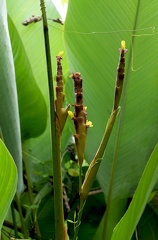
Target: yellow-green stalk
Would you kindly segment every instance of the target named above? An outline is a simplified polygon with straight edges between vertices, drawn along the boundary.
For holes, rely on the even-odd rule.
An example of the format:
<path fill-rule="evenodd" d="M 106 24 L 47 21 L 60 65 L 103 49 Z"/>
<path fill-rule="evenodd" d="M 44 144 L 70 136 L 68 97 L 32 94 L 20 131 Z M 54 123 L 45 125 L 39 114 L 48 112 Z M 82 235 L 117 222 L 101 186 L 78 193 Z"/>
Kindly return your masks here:
<path fill-rule="evenodd" d="M 111 114 L 107 123 L 105 131 L 99 147 L 97 152 L 94 157 L 88 169 L 83 183 L 81 187 L 80 196 L 80 208 L 77 223 L 74 225 L 76 226 L 73 240 L 77 240 L 78 231 L 81 219 L 82 213 L 83 208 L 90 190 L 95 179 L 106 148 L 108 141 L 114 125 L 117 116 L 120 109 L 119 105 L 123 86 L 124 75 L 125 67 L 125 60 L 124 56 L 127 51 L 127 49 L 125 49 L 125 41 L 121 41 L 121 48 L 119 49 L 120 55 L 119 64 L 118 64 L 116 80 L 114 103 Z"/>
<path fill-rule="evenodd" d="M 118 113 L 120 108 L 119 105 L 120 100 L 123 86 L 124 73 L 125 65 L 125 60 L 124 55 L 127 51 L 127 49 L 125 49 L 125 41 L 122 41 L 121 44 L 121 48 L 119 49 L 120 53 L 119 65 L 118 66 L 117 70 L 116 83 L 115 90 L 114 105 L 112 111 L 112 112 L 108 121 L 106 127 L 101 143 L 95 156 L 90 165 L 85 177 L 85 179 L 81 188 L 80 197 L 83 202 L 87 197 L 92 185 L 94 181 L 100 165 L 104 152 L 106 147 L 112 130 Z"/>

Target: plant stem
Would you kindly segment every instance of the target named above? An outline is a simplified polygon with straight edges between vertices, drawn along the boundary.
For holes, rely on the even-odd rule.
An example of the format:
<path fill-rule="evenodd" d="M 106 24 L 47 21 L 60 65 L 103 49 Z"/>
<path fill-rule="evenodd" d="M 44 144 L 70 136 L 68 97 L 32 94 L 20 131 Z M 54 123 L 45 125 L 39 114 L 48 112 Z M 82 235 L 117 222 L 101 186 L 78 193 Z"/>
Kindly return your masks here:
<path fill-rule="evenodd" d="M 11 210 L 13 222 L 15 235 L 15 238 L 18 238 L 18 232 L 17 227 L 16 218 L 14 206 L 13 201 L 11 204 Z"/>
<path fill-rule="evenodd" d="M 43 26 L 45 45 L 46 58 L 47 66 L 48 80 L 49 92 L 50 110 L 50 114 L 51 136 L 52 147 L 53 167 L 54 189 L 54 200 L 55 222 L 55 239 L 58 240 L 63 240 L 67 239 L 66 229 L 65 228 L 64 223 L 63 202 L 62 178 L 61 156 L 60 149 L 60 132 L 59 123 L 57 120 L 54 105 L 54 94 L 53 79 L 51 59 L 50 49 L 49 36 L 47 20 L 45 8 L 44 0 L 40 0 L 40 4 L 42 13 L 43 22 Z"/>
<path fill-rule="evenodd" d="M 82 185 L 81 190 L 80 197 L 82 200 L 86 200 L 86 199 L 94 181 L 96 177 L 96 175 L 98 171 L 102 158 L 106 147 L 112 130 L 118 113 L 119 112 L 119 108 L 115 110 L 113 110 L 107 123 L 107 124 L 102 140 L 97 152 L 88 169 L 86 174 L 85 179 Z"/>
<path fill-rule="evenodd" d="M 34 203 L 33 195 L 32 191 L 31 182 L 29 171 L 28 163 L 26 157 L 26 155 L 24 149 L 24 145 L 22 145 L 23 151 L 23 159 L 25 167 L 26 174 L 27 180 L 28 193 L 29 193 L 30 204 L 33 205 Z M 37 239 L 41 239 L 41 235 L 39 227 L 37 220 L 36 211 L 37 210 L 33 209 L 31 210 L 33 217 L 33 221 L 35 225 L 36 233 L 36 237 Z"/>
<path fill-rule="evenodd" d="M 24 145 L 22 145 L 23 153 L 23 159 L 26 173 L 27 181 L 28 192 L 29 194 L 30 204 L 33 204 L 33 196 L 32 192 L 31 183 L 29 171 L 28 163 L 26 157 L 26 155 L 24 151 Z"/>
<path fill-rule="evenodd" d="M 83 182 L 80 193 L 80 207 L 76 224 L 75 225 L 74 237 L 73 240 L 77 240 L 77 237 L 81 220 L 81 218 L 84 206 L 90 190 L 95 179 L 101 162 L 101 158 L 103 157 L 104 151 L 108 142 L 109 138 L 115 122 L 119 109 L 119 107 L 117 110 L 113 110 L 108 121 L 101 143 L 96 154 L 87 171 L 84 182 Z"/>
<path fill-rule="evenodd" d="M 64 239 L 62 240 L 67 239 L 66 236 L 66 231 L 64 223 L 64 219 L 63 204 L 63 196 L 62 177 L 62 173 L 61 169 L 62 169 L 61 157 L 60 148 L 61 150 L 60 132 L 60 125 L 59 127 L 59 131 L 56 135 L 56 159 L 54 159 L 54 163 L 53 167 L 54 171 L 53 173 L 54 183 L 53 181 L 54 189 L 54 201 L 55 219 L 55 224 L 56 222 L 55 228 L 56 232 L 55 239 L 59 240 Z M 57 123 L 56 125 L 58 125 Z"/>
<path fill-rule="evenodd" d="M 79 227 L 81 223 L 81 219 L 84 206 L 86 201 L 82 201 L 81 199 L 80 204 L 80 206 L 77 218 L 77 222 L 75 223 L 75 227 L 73 240 L 78 240 L 78 235 Z"/>
<path fill-rule="evenodd" d="M 116 84 L 115 89 L 115 93 L 114 104 L 113 109 L 117 109 L 119 105 L 122 92 L 124 79 L 125 67 L 125 54 L 127 51 L 127 49 L 125 49 L 125 41 L 121 41 L 121 49 L 119 49 L 120 53 L 120 57 L 118 66 L 117 71 Z M 107 239 L 107 233 L 106 235 L 107 230 L 108 220 L 110 213 L 111 203 L 113 186 L 115 170 L 116 170 L 117 159 L 115 155 L 112 165 L 112 169 L 111 173 L 109 189 L 108 194 L 105 217 L 103 233 L 102 238 L 103 240 Z M 118 143 L 116 146 L 116 150 L 118 147 Z M 116 154 L 116 151 L 115 152 Z"/>
<path fill-rule="evenodd" d="M 14 224 L 13 223 L 6 220 L 3 222 L 3 226 L 4 226 L 10 229 L 14 230 Z M 22 233 L 21 227 L 19 226 L 17 226 L 17 231 L 21 233 Z"/>
<path fill-rule="evenodd" d="M 21 223 L 22 232 L 24 236 L 24 238 L 27 238 L 28 236 L 28 232 L 25 225 L 24 218 L 22 212 L 20 201 L 19 197 L 17 192 L 16 191 L 15 198 L 18 209 L 19 214 Z"/>
<path fill-rule="evenodd" d="M 121 41 L 121 48 L 119 49 L 120 53 L 120 57 L 118 66 L 117 70 L 116 81 L 115 91 L 114 104 L 112 110 L 112 112 L 108 121 L 106 127 L 101 143 L 95 156 L 90 165 L 86 174 L 85 179 L 81 188 L 80 197 L 81 201 L 86 201 L 89 192 L 95 179 L 97 173 L 103 156 L 110 136 L 116 119 L 118 113 L 120 108 L 119 105 L 123 87 L 125 67 L 125 58 L 124 56 L 127 51 L 127 49 L 125 49 L 125 41 Z M 105 224 L 103 233 L 103 237 L 105 237 L 105 235 L 107 224 L 108 216 L 109 212 L 112 193 L 113 180 L 116 166 L 116 161 L 114 161 L 113 164 L 112 174 L 110 184 L 111 184 L 109 189 L 108 200 L 108 209 L 107 213 L 105 217 Z"/>
<path fill-rule="evenodd" d="M 82 183 L 82 166 L 83 165 L 79 164 L 79 194 L 81 189 Z"/>

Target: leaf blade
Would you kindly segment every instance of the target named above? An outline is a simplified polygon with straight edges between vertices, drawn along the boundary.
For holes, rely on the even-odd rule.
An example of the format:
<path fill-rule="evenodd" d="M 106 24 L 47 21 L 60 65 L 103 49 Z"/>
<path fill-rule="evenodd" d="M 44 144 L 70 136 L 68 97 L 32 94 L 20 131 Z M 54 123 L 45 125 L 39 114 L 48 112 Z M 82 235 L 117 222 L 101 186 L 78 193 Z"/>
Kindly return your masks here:
<path fill-rule="evenodd" d="M 157 2 L 153 0 L 152 4 L 147 4 L 147 1 L 141 2 L 137 0 L 125 2 L 121 0 L 116 3 L 109 0 L 105 2 L 101 1 L 91 3 L 84 1 L 77 2 L 69 1 L 69 6 L 66 21 L 64 34 L 69 61 L 70 71 L 79 71 L 83 77 L 84 97 L 85 105 L 88 106 L 88 119 L 92 120 L 94 127 L 88 131 L 88 138 L 85 156 L 89 163 L 92 160 L 99 145 L 108 118 L 112 108 L 118 56 L 117 50 L 122 39 L 126 41 L 128 50 L 126 58 L 125 84 L 121 101 L 121 110 L 109 141 L 103 161 L 98 173 L 98 179 L 107 199 L 111 173 L 112 163 L 115 159 L 117 161 L 113 189 L 112 198 L 132 196 L 140 178 L 147 161 L 153 148 L 157 142 L 157 134 L 155 129 L 157 129 L 158 113 L 153 109 L 157 108 L 157 90 L 154 86 L 158 85 L 157 72 L 155 62 L 157 58 L 154 49 L 157 49 L 157 38 L 155 38 L 157 33 L 157 27 L 154 31 L 154 35 L 151 27 L 152 23 L 156 27 L 157 16 L 156 9 Z M 67 94 L 70 94 L 70 83 L 67 87 Z M 154 48 L 149 47 L 145 52 L 146 46 L 153 46 Z M 146 17 L 151 13 L 151 18 Z M 133 173 L 131 175 L 131 168 Z M 82 10 L 83 6 L 85 11 Z"/>
<path fill-rule="evenodd" d="M 0 213 L 1 211 L 0 218 L 0 230 L 12 200 L 16 191 L 17 181 L 17 170 L 13 160 L 11 156 L 1 139 L 0 140 L 0 170 L 1 168 L 0 177 L 0 183 L 1 181 L 0 188 L 0 196 L 1 194 L 0 203 Z"/>
<path fill-rule="evenodd" d="M 11 154 L 17 166 L 18 170 L 18 193 L 21 193 L 23 190 L 22 164 L 21 140 L 20 128 L 18 107 L 17 92 L 15 80 L 15 76 L 13 59 L 7 24 L 7 18 L 6 5 L 4 0 L 0 4 L 0 23 L 1 21 L 0 30 L 1 34 L 0 43 L 0 53 L 1 51 L 0 60 L 0 116 L 0 130 L 5 143 Z"/>
<path fill-rule="evenodd" d="M 112 240 L 121 239 L 126 238 L 124 239 L 130 240 L 138 222 L 148 201 L 151 191 L 152 191 L 157 179 L 158 173 L 158 144 L 157 144 L 154 149 L 144 171 L 137 188 L 132 200 L 128 209 L 123 217 L 114 229 L 112 237 Z"/>

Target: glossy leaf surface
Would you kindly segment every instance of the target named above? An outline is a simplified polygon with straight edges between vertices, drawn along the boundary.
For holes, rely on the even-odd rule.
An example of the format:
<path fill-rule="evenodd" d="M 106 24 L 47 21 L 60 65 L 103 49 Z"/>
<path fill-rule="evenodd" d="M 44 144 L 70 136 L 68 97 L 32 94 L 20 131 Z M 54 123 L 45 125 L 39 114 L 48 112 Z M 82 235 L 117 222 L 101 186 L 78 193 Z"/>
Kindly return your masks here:
<path fill-rule="evenodd" d="M 1 168 L 0 175 L 0 196 L 1 194 L 0 203 L 0 230 L 2 226 L 2 225 L 8 210 L 12 200 L 16 191 L 17 183 L 17 169 L 13 160 L 13 159 L 1 139 L 0 140 L 0 170 Z"/>
<path fill-rule="evenodd" d="M 157 141 L 158 114 L 156 110 L 157 108 L 157 89 L 158 85 L 157 56 L 157 24 L 158 18 L 156 9 L 157 7 L 157 1 L 148 2 L 147 0 L 143 1 L 134 0 L 130 1 L 100 1 L 74 1 L 70 0 L 66 21 L 64 35 L 68 56 L 70 71 L 80 71 L 84 80 L 83 84 L 85 105 L 88 106 L 88 119 L 92 121 L 94 126 L 93 129 L 88 129 L 88 139 L 85 157 L 89 162 L 92 160 L 101 140 L 107 120 L 110 114 L 113 102 L 115 80 L 119 54 L 118 50 L 120 47 L 121 40 L 125 40 L 128 51 L 126 55 L 126 66 L 124 87 L 121 102 L 121 110 L 114 128 L 102 163 L 98 175 L 98 179 L 107 197 L 111 173 L 112 163 L 116 161 L 116 167 L 114 175 L 113 192 L 113 198 L 131 196 L 133 193 L 148 159 Z M 67 93 L 70 92 L 70 83 L 67 87 Z"/>
<path fill-rule="evenodd" d="M 19 114 L 16 84 L 15 79 L 15 75 L 13 57 L 12 53 L 10 40 L 7 23 L 7 17 L 6 4 L 4 0 L 0 1 L 0 30 L 1 34 L 0 41 L 0 94 L 0 135 L 3 139 L 13 158 L 17 166 L 18 170 L 18 192 L 21 193 L 23 189 L 22 166 L 21 136 L 20 131 Z"/>
<path fill-rule="evenodd" d="M 14 59 L 15 70 L 18 95 L 18 99 L 20 116 L 21 130 L 22 140 L 24 141 L 29 138 L 36 137 L 42 134 L 46 128 L 47 118 L 47 110 L 45 101 L 43 96 L 35 80 L 30 63 L 28 57 L 16 28 L 9 16 L 8 19 L 10 32 L 10 36 L 11 40 Z"/>
<path fill-rule="evenodd" d="M 139 183 L 135 193 L 131 202 L 128 209 L 123 217 L 114 229 L 112 237 L 112 240 L 115 240 L 124 238 L 128 240 L 130 240 L 135 229 L 147 203 L 151 192 L 157 180 L 158 176 L 158 146 L 157 144 L 147 164 Z"/>
<path fill-rule="evenodd" d="M 27 56 L 27 65 L 25 61 L 18 62 L 17 74 L 19 77 L 19 91 L 21 103 L 21 115 L 23 126 L 29 130 L 30 127 L 36 133 L 30 136 L 35 136 L 41 121 L 45 123 L 45 116 L 46 112 L 44 107 L 44 112 L 40 106 L 42 100 L 39 97 L 39 91 L 35 85 L 37 84 L 41 92 L 47 107 L 47 127 L 44 133 L 40 136 L 36 138 L 32 138 L 26 141 L 24 147 L 24 151 L 30 164 L 32 182 L 37 182 L 41 180 L 45 174 L 49 175 L 52 174 L 52 166 L 49 164 L 49 173 L 48 172 L 47 162 L 51 162 L 51 157 L 50 128 L 49 115 L 48 111 L 49 107 L 49 101 L 47 77 L 46 62 L 42 20 L 36 23 L 33 23 L 27 26 L 22 25 L 22 22 L 30 18 L 33 14 L 41 16 L 40 1 L 36 1 L 33 3 L 30 1 L 25 2 L 21 0 L 16 1 L 16 5 L 12 0 L 7 0 L 8 15 L 15 28 L 17 35 L 13 39 L 13 50 L 16 59 L 16 52 L 20 53 L 22 50 Z M 53 20 L 48 20 L 52 60 L 53 73 L 55 79 L 56 65 L 56 60 L 55 56 L 61 51 L 64 51 L 63 60 L 63 65 L 64 78 L 65 82 L 68 74 L 68 68 L 66 54 L 64 44 L 63 45 L 62 32 L 63 26 L 52 21 Z M 50 19 L 60 17 L 51 0 L 46 0 L 46 7 L 47 17 Z M 66 129 L 66 134 L 63 134 L 62 139 L 62 151 L 64 150 L 70 136 L 69 126 L 67 124 Z M 22 78 L 22 70 L 25 64 L 27 68 L 25 71 L 25 84 L 29 83 L 29 86 L 24 85 Z M 34 80 L 30 80 L 27 78 L 32 70 Z M 36 113 L 35 121 L 31 121 L 31 115 Z M 30 121 L 28 125 L 27 118 L 22 116 L 30 116 Z M 26 90 L 25 86 L 28 88 L 27 97 L 24 97 Z M 20 46 L 16 43 L 17 41 L 21 42 Z M 29 106 L 31 106 L 30 112 L 29 110 Z M 31 71 L 29 68 L 31 65 Z M 40 102 L 37 102 L 39 98 Z M 12 30 L 10 29 L 12 35 Z M 32 83 L 33 87 L 31 88 Z"/>

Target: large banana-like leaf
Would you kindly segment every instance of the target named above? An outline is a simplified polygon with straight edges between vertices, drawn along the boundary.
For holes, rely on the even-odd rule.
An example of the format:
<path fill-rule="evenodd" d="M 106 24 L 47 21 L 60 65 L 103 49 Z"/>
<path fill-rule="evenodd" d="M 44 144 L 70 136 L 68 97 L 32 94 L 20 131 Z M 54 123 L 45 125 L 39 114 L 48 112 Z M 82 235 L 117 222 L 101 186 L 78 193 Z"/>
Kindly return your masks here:
<path fill-rule="evenodd" d="M 153 188 L 158 177 L 158 143 L 155 147 L 154 151 L 153 151 L 144 171 L 137 188 L 135 192 L 132 200 L 130 204 L 128 209 L 118 224 L 115 228 L 111 239 L 114 240 L 125 238 L 126 240 L 130 240 L 132 236 L 140 218 L 148 201 L 151 192 Z"/>
<path fill-rule="evenodd" d="M 42 21 L 35 23 L 33 23 L 27 26 L 22 25 L 22 22 L 30 18 L 33 14 L 36 15 L 41 16 L 40 1 L 30 1 L 17 0 L 16 3 L 11 0 L 7 0 L 7 5 L 8 13 L 9 17 L 14 25 L 25 50 L 28 59 L 31 66 L 32 70 L 35 80 L 43 95 L 45 99 L 47 105 L 47 109 L 49 108 L 47 75 L 45 50 Z M 51 160 L 50 128 L 49 119 L 48 120 L 47 128 L 44 133 L 40 137 L 28 140 L 25 144 L 25 151 L 28 159 L 31 165 L 32 181 L 38 181 L 42 174 L 52 174 L 52 168 L 49 167 L 49 173 L 48 171 L 48 167 L 44 168 L 46 169 L 43 173 L 43 166 L 48 166 L 47 162 Z M 52 21 L 53 20 L 48 20 L 49 28 L 50 43 L 51 47 L 52 60 L 53 74 L 56 70 L 56 60 L 55 56 L 61 51 L 64 51 L 63 60 L 63 66 L 64 76 L 66 79 L 68 68 L 64 44 L 63 43 L 62 34 L 63 26 Z M 56 18 L 60 18 L 59 14 L 51 0 L 46 0 L 46 7 L 47 17 L 50 19 Z M 63 150 L 68 141 L 66 136 L 70 137 L 70 133 L 67 124 L 66 129 L 66 134 L 62 135 L 63 145 Z M 35 94 L 30 92 L 30 96 L 27 97 L 27 105 L 32 104 L 32 100 L 35 96 L 31 95 Z M 14 44 L 13 49 L 16 44 L 16 40 L 14 35 Z M 21 97 L 25 89 L 21 88 Z M 26 118 L 23 123 L 27 125 Z M 35 161 L 35 165 L 33 168 L 32 165 Z M 14 49 L 15 55 L 17 51 Z M 20 49 L 18 46 L 18 52 Z M 40 121 L 43 116 L 41 116 Z M 20 68 L 18 71 L 20 72 Z M 46 161 L 44 164 L 44 160 Z"/>
<path fill-rule="evenodd" d="M 2 225 L 9 208 L 10 205 L 15 193 L 17 185 L 17 169 L 13 160 L 5 145 L 4 144 L 0 138 L 0 170 L 1 168 L 0 175 L 0 196 L 1 194 L 0 203 L 0 231 L 2 226 Z"/>
<path fill-rule="evenodd" d="M 101 140 L 106 123 L 110 114 L 113 102 L 115 78 L 119 55 L 118 50 L 121 40 L 125 40 L 127 45 L 128 51 L 126 55 L 126 67 L 123 94 L 121 102 L 121 110 L 114 128 L 109 142 L 99 171 L 98 178 L 106 196 L 107 197 L 111 173 L 112 164 L 115 160 L 116 166 L 113 187 L 113 198 L 132 195 L 148 159 L 157 141 L 158 115 L 157 109 L 158 101 L 158 72 L 157 68 L 158 50 L 158 44 L 157 25 L 158 19 L 157 10 L 158 4 L 156 0 L 150 1 L 146 0 L 142 1 L 138 0 L 125 1 L 121 0 L 115 1 L 101 1 L 103 0 L 93 1 L 84 0 L 76 1 L 70 0 L 66 20 L 64 36 L 68 55 L 70 70 L 80 72 L 84 80 L 83 84 L 85 105 L 88 106 L 88 117 L 94 124 L 94 129 L 88 129 L 88 139 L 85 157 L 89 162 L 92 160 Z M 71 90 L 69 84 L 67 86 L 67 92 Z"/>
<path fill-rule="evenodd" d="M 5 0 L 0 1 L 0 31 L 1 35 L 0 40 L 0 131 L 3 139 L 13 158 L 16 163 L 18 170 L 18 193 L 22 192 L 23 188 L 22 167 L 22 162 L 21 141 L 18 106 L 16 86 L 15 79 L 14 65 L 10 41 L 8 30 L 7 21 L 7 16 L 6 5 Z"/>
<path fill-rule="evenodd" d="M 46 128 L 47 116 L 47 110 L 45 101 L 37 84 L 35 81 L 31 66 L 28 60 L 27 55 L 18 34 L 15 26 L 9 16 L 8 19 L 9 29 L 13 52 L 15 69 L 17 86 L 20 117 L 22 141 L 23 141 L 29 138 L 34 137 L 40 136 Z"/>

